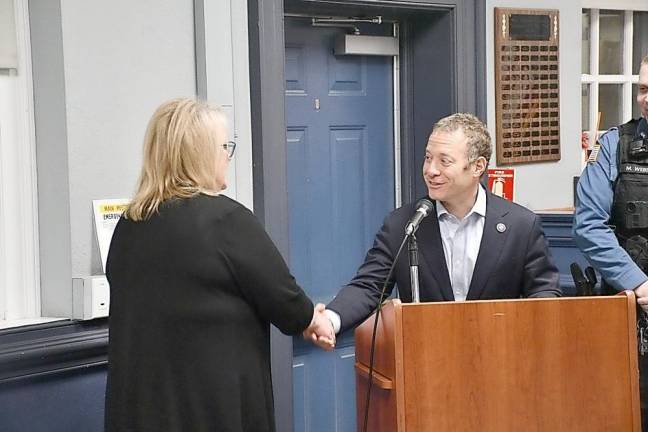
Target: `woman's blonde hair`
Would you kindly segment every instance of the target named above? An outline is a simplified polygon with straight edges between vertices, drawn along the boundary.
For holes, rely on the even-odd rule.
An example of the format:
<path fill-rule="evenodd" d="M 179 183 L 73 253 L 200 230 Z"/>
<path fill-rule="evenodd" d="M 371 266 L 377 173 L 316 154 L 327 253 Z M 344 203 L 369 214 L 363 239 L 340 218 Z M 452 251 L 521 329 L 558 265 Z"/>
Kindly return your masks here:
<path fill-rule="evenodd" d="M 226 118 L 220 110 L 202 101 L 186 98 L 181 98 L 166 102 L 157 109 L 148 124 L 143 147 L 143 163 L 136 193 L 131 203 L 125 211 L 125 217 L 135 221 L 145 220 L 151 217 L 165 200 L 176 197 L 181 198 L 191 197 L 204 190 L 216 191 L 220 188 L 216 184 L 216 160 L 227 156 L 221 147 L 223 143 L 217 142 L 218 126 L 226 128 Z"/>

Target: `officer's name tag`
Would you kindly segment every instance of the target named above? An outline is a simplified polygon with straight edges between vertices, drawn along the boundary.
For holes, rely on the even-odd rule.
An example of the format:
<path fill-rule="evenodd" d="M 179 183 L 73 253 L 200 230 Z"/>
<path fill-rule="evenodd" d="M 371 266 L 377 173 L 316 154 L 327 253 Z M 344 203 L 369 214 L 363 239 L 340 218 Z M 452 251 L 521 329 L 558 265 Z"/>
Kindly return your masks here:
<path fill-rule="evenodd" d="M 623 172 L 630 173 L 648 174 L 648 166 L 637 165 L 631 164 L 623 164 L 621 169 Z"/>

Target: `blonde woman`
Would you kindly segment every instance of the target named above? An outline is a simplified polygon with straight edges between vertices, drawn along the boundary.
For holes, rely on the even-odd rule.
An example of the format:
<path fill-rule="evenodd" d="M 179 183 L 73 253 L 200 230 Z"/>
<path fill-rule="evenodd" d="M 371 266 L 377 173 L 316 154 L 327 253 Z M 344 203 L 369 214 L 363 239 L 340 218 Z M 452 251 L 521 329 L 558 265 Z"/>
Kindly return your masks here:
<path fill-rule="evenodd" d="M 109 368 L 106 401 L 106 431 L 274 431 L 273 407 L 270 368 L 269 323 L 275 324 L 285 334 L 297 334 L 316 327 L 322 316 L 323 304 L 316 308 L 296 283 L 267 234 L 252 213 L 234 200 L 219 194 L 226 186 L 226 172 L 236 144 L 228 141 L 225 117 L 219 110 L 193 99 L 178 99 L 162 104 L 149 122 L 144 145 L 144 159 L 138 188 L 134 198 L 115 229 L 107 262 L 107 275 L 111 289 Z"/>

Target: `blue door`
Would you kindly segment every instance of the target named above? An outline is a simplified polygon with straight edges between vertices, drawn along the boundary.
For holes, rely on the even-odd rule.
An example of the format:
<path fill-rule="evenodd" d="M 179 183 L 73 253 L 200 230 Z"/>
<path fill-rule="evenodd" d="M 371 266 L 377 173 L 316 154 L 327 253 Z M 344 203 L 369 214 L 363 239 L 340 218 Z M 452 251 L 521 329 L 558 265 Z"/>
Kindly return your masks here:
<path fill-rule="evenodd" d="M 392 57 L 334 56 L 333 51 L 335 37 L 343 33 L 344 29 L 314 27 L 305 19 L 287 18 L 285 24 L 286 58 L 285 62 L 290 256 L 290 266 L 298 281 L 314 301 L 327 303 L 355 273 L 385 216 L 394 206 L 394 166 Z M 327 353 L 296 338 L 293 365 L 295 431 L 356 431 L 354 360 L 353 336 L 349 334 L 339 338 L 335 352 Z"/>

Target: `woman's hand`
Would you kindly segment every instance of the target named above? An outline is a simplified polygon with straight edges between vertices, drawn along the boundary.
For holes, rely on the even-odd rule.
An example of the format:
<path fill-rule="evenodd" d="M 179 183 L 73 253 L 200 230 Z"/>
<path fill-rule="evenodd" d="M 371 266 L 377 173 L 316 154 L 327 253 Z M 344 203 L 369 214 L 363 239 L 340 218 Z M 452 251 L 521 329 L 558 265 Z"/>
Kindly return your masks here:
<path fill-rule="evenodd" d="M 304 339 L 309 340 L 314 344 L 325 350 L 330 351 L 335 347 L 335 333 L 331 322 L 324 312 L 326 308 L 324 304 L 318 303 L 314 308 L 313 317 L 309 326 L 303 333 Z"/>

